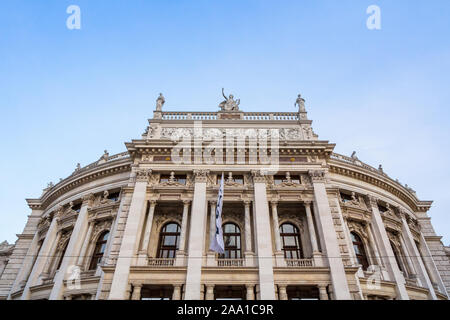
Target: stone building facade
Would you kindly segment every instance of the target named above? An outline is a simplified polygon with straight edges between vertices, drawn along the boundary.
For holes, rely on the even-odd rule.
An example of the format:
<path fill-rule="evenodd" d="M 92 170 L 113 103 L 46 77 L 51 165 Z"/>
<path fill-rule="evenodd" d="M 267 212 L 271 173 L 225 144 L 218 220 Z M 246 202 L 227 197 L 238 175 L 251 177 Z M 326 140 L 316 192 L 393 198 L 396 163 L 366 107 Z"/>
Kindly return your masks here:
<path fill-rule="evenodd" d="M 298 112 L 243 112 L 231 95 L 221 102 L 219 112 L 163 112 L 164 97 L 160 94 L 153 117 L 141 137 L 126 144 L 127 152 L 114 155 L 105 154 L 97 161 L 85 167 L 78 166 L 72 174 L 55 185 L 49 184 L 39 199 L 27 199 L 31 212 L 25 227 L 14 246 L 8 249 L 8 261 L 1 260 L 0 299 L 224 299 L 386 299 L 447 299 L 450 288 L 450 264 L 446 250 L 434 231 L 427 213 L 432 201 L 420 201 L 413 190 L 392 179 L 380 168 L 376 169 L 360 161 L 354 154 L 350 157 L 334 153 L 334 144 L 319 139 L 312 129 L 302 98 L 297 98 Z M 226 254 L 220 255 L 208 249 L 215 230 L 215 211 L 221 174 L 225 176 L 224 198 L 222 216 Z"/>

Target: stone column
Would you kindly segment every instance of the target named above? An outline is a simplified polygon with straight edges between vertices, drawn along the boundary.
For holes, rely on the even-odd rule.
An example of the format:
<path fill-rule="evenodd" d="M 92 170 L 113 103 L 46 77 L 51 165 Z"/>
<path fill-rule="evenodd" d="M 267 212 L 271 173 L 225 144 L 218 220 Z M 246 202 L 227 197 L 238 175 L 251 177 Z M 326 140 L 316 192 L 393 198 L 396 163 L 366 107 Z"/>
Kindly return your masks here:
<path fill-rule="evenodd" d="M 273 224 L 273 229 L 275 240 L 275 246 L 276 252 L 281 252 L 281 240 L 279 228 L 279 223 L 278 219 L 277 208 L 278 202 L 276 201 L 271 201 L 272 212 Z"/>
<path fill-rule="evenodd" d="M 286 266 L 286 262 L 284 258 L 284 255 L 282 251 L 281 238 L 280 236 L 278 215 L 277 210 L 278 201 L 271 201 L 273 230 L 273 234 L 275 239 L 275 258 L 277 266 L 283 267 Z"/>
<path fill-rule="evenodd" d="M 279 283 L 278 288 L 278 292 L 279 300 L 288 300 L 288 297 L 286 289 L 287 289 L 287 285 L 280 285 Z"/>
<path fill-rule="evenodd" d="M 206 293 L 205 300 L 214 300 L 214 285 L 208 284 L 206 286 Z"/>
<path fill-rule="evenodd" d="M 58 232 L 49 252 L 49 256 L 47 258 L 44 266 L 43 271 L 39 277 L 41 280 L 46 277 L 48 277 L 51 271 L 52 263 L 54 262 L 58 245 L 61 238 L 61 232 Z"/>
<path fill-rule="evenodd" d="M 408 275 L 416 277 L 417 276 L 417 272 L 415 270 L 414 264 L 412 260 L 411 259 L 411 255 L 412 255 L 409 251 L 403 238 L 403 234 L 402 235 L 401 233 L 399 237 L 403 253 L 404 253 L 407 264 Z"/>
<path fill-rule="evenodd" d="M 320 252 L 319 251 L 316 233 L 313 219 L 311 211 L 311 202 L 309 201 L 305 201 L 304 204 L 307 219 L 308 229 L 309 232 L 312 249 L 312 254 L 315 266 L 321 266 L 322 262 L 322 256 Z"/>
<path fill-rule="evenodd" d="M 79 266 L 83 272 L 83 268 L 86 257 L 87 249 L 89 245 L 91 238 L 91 237 L 95 222 L 94 221 L 90 221 L 89 223 L 88 230 L 84 239 L 84 241 L 81 249 L 80 254 L 77 261 L 77 266 Z"/>
<path fill-rule="evenodd" d="M 374 253 L 376 262 L 381 269 L 384 269 L 384 266 L 380 257 L 378 251 L 377 245 L 375 241 L 372 233 L 370 224 L 367 224 L 366 228 L 369 238 L 370 245 Z"/>
<path fill-rule="evenodd" d="M 426 268 L 421 258 L 421 256 L 408 225 L 407 220 L 406 222 L 407 214 L 401 209 L 399 213 L 402 223 L 402 233 L 405 237 L 406 246 L 408 251 L 412 254 L 412 258 L 414 262 L 415 268 L 418 272 L 417 275 L 420 281 L 422 286 L 428 288 L 430 295 L 433 300 L 437 299 L 433 286 L 426 270 Z"/>
<path fill-rule="evenodd" d="M 195 179 L 194 192 L 190 225 L 187 270 L 185 292 L 185 300 L 200 300 L 201 280 L 201 272 L 203 257 L 203 252 L 205 236 L 207 209 L 206 192 L 207 176 L 209 172 L 206 170 L 194 170 Z"/>
<path fill-rule="evenodd" d="M 252 249 L 252 233 L 251 228 L 250 207 L 251 201 L 247 200 L 244 200 L 244 206 L 245 214 L 244 219 L 245 219 L 244 223 L 245 231 L 245 250 L 244 254 L 245 258 L 245 266 L 248 267 L 253 267 L 254 265 L 254 257 L 255 255 Z"/>
<path fill-rule="evenodd" d="M 122 300 L 127 299 L 127 288 L 131 264 L 137 250 L 139 244 L 139 240 L 137 236 L 145 218 L 145 210 L 146 192 L 148 180 L 148 176 L 152 170 L 140 169 L 136 170 L 136 181 L 127 219 L 120 249 L 110 291 L 109 298 L 111 300 Z"/>
<path fill-rule="evenodd" d="M 182 226 L 181 225 L 180 244 L 180 248 L 179 250 L 183 252 L 185 251 L 186 243 L 186 234 L 187 226 L 188 214 L 189 210 L 190 200 L 184 200 L 183 203 L 184 207 L 183 207 Z"/>
<path fill-rule="evenodd" d="M 244 285 L 246 286 L 246 300 L 255 300 L 254 285 L 252 284 L 248 284 Z"/>
<path fill-rule="evenodd" d="M 190 200 L 183 200 L 183 208 L 182 223 L 180 237 L 180 244 L 179 249 L 176 253 L 176 257 L 175 264 L 177 266 L 184 266 L 185 264 L 185 258 L 186 254 L 185 250 L 186 246 L 186 236 L 188 217 L 189 208 Z"/>
<path fill-rule="evenodd" d="M 351 298 L 347 281 L 346 275 L 339 248 L 337 236 L 332 217 L 325 185 L 325 171 L 321 170 L 309 171 L 309 174 L 313 185 L 315 198 L 317 209 L 317 215 L 319 223 L 318 227 L 322 229 L 322 233 L 324 238 L 323 248 L 326 254 L 330 270 L 332 283 L 335 289 L 336 300 L 350 300 Z"/>
<path fill-rule="evenodd" d="M 265 177 L 260 171 L 254 170 L 256 171 L 252 171 L 254 186 L 254 220 L 256 240 L 256 247 L 258 258 L 259 280 L 260 299 L 265 300 L 275 300 L 275 291 L 273 271 L 273 262 L 272 260 L 273 254 L 270 226 L 270 217 L 267 197 Z"/>
<path fill-rule="evenodd" d="M 61 211 L 54 213 L 49 228 L 47 232 L 43 243 L 34 263 L 32 267 L 31 272 L 27 280 L 24 288 L 22 293 L 21 300 L 28 300 L 30 297 L 30 287 L 38 284 L 36 282 L 39 276 L 42 272 L 46 262 L 49 258 L 51 247 L 56 238 L 57 234 L 57 225 L 59 217 Z"/>
<path fill-rule="evenodd" d="M 368 201 L 369 201 L 372 213 L 372 224 L 375 238 L 378 243 L 381 254 L 384 258 L 383 260 L 387 269 L 392 280 L 396 282 L 397 296 L 398 300 L 410 300 L 406 290 L 405 285 L 405 280 L 401 273 L 399 269 L 388 237 L 378 208 L 377 199 L 370 195 L 368 195 Z"/>
<path fill-rule="evenodd" d="M 245 214 L 245 218 L 244 216 L 245 222 L 245 251 L 248 252 L 252 252 L 251 228 L 250 213 L 250 203 L 252 203 L 248 200 L 245 200 L 244 202 Z"/>
<path fill-rule="evenodd" d="M 174 288 L 173 291 L 172 300 L 181 300 L 181 284 L 174 284 L 173 287 Z"/>
<path fill-rule="evenodd" d="M 215 201 L 210 201 L 210 209 L 209 230 L 209 236 L 210 234 L 209 240 L 209 244 L 207 252 L 207 265 L 208 267 L 212 267 L 216 266 L 216 258 L 215 260 L 216 255 L 214 251 L 209 250 L 209 247 L 214 240 L 215 230 L 216 226 L 215 219 L 215 214 L 217 202 Z"/>
<path fill-rule="evenodd" d="M 133 286 L 133 290 L 131 300 L 141 300 L 141 294 L 142 284 L 134 284 Z"/>
<path fill-rule="evenodd" d="M 326 287 L 328 286 L 324 285 L 320 285 L 322 284 L 318 285 L 319 293 L 320 300 L 329 300 L 329 299 Z"/>
<path fill-rule="evenodd" d="M 83 240 L 88 228 L 88 208 L 92 205 L 94 198 L 94 194 L 90 194 L 83 197 L 83 202 L 71 235 L 65 251 L 65 253 L 59 269 L 55 275 L 53 287 L 48 300 L 62 300 L 64 291 L 64 280 L 69 276 L 68 272 L 71 270 L 71 266 L 75 265 L 80 252 Z"/>
<path fill-rule="evenodd" d="M 151 232 L 153 221 L 154 213 L 157 202 L 156 200 L 152 200 L 150 201 L 149 202 L 149 206 L 148 213 L 145 226 L 143 238 L 141 250 L 140 249 L 138 263 L 141 267 L 142 266 L 148 265 L 148 249 L 150 240 Z"/>

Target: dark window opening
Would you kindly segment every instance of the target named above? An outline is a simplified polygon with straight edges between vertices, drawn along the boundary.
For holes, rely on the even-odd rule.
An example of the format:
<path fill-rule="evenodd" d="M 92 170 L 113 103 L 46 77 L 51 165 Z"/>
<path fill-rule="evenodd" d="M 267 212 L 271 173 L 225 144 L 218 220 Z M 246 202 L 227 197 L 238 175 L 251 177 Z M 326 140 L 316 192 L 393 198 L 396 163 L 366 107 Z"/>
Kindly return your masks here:
<path fill-rule="evenodd" d="M 142 289 L 141 290 L 141 300 L 170 300 L 172 299 L 173 291 L 173 286 L 169 285 L 144 285 Z"/>
<path fill-rule="evenodd" d="M 309 286 L 287 286 L 286 290 L 288 297 L 289 300 L 319 300 L 319 291 L 317 287 Z"/>
<path fill-rule="evenodd" d="M 217 300 L 245 300 L 246 298 L 246 290 L 245 286 L 215 286 L 214 291 L 214 298 Z"/>

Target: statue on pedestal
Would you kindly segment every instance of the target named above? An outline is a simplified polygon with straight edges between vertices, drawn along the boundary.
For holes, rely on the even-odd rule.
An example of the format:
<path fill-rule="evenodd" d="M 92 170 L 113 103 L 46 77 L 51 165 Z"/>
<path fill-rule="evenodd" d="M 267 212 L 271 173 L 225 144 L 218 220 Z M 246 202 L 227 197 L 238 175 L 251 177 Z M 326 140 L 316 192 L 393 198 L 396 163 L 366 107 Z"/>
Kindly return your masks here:
<path fill-rule="evenodd" d="M 162 93 L 160 93 L 159 96 L 156 101 L 156 111 L 162 111 L 162 108 L 165 102 L 165 99 Z"/>
<path fill-rule="evenodd" d="M 302 98 L 300 93 L 299 95 L 298 93 L 298 96 L 294 105 L 295 106 L 299 105 L 298 106 L 299 108 L 299 112 L 306 112 L 305 105 L 305 99 Z"/>
<path fill-rule="evenodd" d="M 240 99 L 234 100 L 234 97 L 231 93 L 227 99 L 226 95 L 224 94 L 224 90 L 222 87 L 222 94 L 225 99 L 225 100 L 220 103 L 219 106 L 222 112 L 223 111 L 239 111 L 239 107 L 238 107 L 240 103 Z"/>

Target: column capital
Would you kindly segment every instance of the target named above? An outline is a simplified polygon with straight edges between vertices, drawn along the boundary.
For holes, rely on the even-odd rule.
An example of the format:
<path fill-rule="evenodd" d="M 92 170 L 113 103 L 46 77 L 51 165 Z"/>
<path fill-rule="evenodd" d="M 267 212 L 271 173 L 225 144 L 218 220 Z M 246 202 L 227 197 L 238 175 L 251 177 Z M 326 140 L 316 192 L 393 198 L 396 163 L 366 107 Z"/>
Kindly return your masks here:
<path fill-rule="evenodd" d="M 213 206 L 217 205 L 217 201 L 215 200 L 211 200 L 209 201 L 212 206 Z"/>
<path fill-rule="evenodd" d="M 249 206 L 251 204 L 251 200 L 243 200 L 243 202 L 245 206 Z"/>
<path fill-rule="evenodd" d="M 136 177 L 136 181 L 143 182 L 148 182 L 148 178 L 149 178 L 152 172 L 152 170 L 151 169 L 137 168 L 135 169 Z"/>
<path fill-rule="evenodd" d="M 191 200 L 186 199 L 182 201 L 184 206 L 186 206 L 190 205 L 191 201 Z"/>
<path fill-rule="evenodd" d="M 198 183 L 205 183 L 207 182 L 207 178 L 210 171 L 208 170 L 200 169 L 196 169 L 192 171 L 194 172 L 193 173 L 195 178 L 195 182 Z"/>
<path fill-rule="evenodd" d="M 377 198 L 374 196 L 370 194 L 368 194 L 367 193 L 366 198 L 371 206 L 377 206 L 378 204 L 378 198 Z"/>
<path fill-rule="evenodd" d="M 251 173 L 253 178 L 253 182 L 256 183 L 265 183 L 266 181 L 266 179 L 265 172 L 261 170 L 252 170 Z"/>
<path fill-rule="evenodd" d="M 157 202 L 157 200 L 149 200 L 150 205 L 152 206 L 156 206 Z"/>
<path fill-rule="evenodd" d="M 89 193 L 91 194 L 88 194 L 82 197 L 82 205 L 88 205 L 88 206 L 92 205 L 92 203 L 95 199 L 95 197 L 93 193 Z"/>
<path fill-rule="evenodd" d="M 317 182 L 324 183 L 326 178 L 326 174 L 325 170 L 309 170 L 308 173 L 310 177 L 312 182 Z"/>
<path fill-rule="evenodd" d="M 277 206 L 279 202 L 278 200 L 271 200 L 270 202 L 272 207 L 277 207 Z"/>
<path fill-rule="evenodd" d="M 310 207 L 312 203 L 312 201 L 308 200 L 304 201 L 303 200 L 303 205 L 306 207 Z"/>

